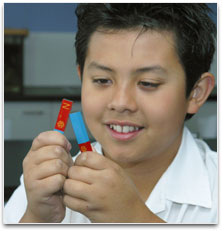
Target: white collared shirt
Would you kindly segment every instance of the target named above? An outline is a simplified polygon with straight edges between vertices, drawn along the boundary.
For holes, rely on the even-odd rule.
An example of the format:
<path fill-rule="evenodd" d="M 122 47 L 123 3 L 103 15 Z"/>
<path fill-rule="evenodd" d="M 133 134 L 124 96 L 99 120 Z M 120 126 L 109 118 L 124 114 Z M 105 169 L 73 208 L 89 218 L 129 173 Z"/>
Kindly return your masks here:
<path fill-rule="evenodd" d="M 147 207 L 155 214 L 168 223 L 173 224 L 217 224 L 218 220 L 218 173 L 217 162 L 218 158 L 217 153 L 210 150 L 206 143 L 200 140 L 195 140 L 189 131 L 185 126 L 181 145 L 177 154 L 173 161 L 157 183 L 147 201 L 146 202 Z M 6 205 L 4 211 L 4 223 L 7 224 L 18 223 L 25 211 L 27 203 L 23 179 L 21 175 L 21 184 L 15 191 L 9 201 Z M 66 208 L 66 215 L 62 223 L 90 223 L 90 219 L 79 213 Z M 95 143 L 94 147 L 98 153 L 102 153 L 101 146 L 99 143 Z"/>

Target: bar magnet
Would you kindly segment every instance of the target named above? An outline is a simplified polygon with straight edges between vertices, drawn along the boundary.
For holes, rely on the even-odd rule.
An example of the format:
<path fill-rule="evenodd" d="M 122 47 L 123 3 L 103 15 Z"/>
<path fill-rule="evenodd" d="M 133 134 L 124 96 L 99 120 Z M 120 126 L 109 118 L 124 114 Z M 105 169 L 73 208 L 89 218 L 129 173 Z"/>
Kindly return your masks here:
<path fill-rule="evenodd" d="M 72 113 L 69 115 L 72 126 L 77 140 L 77 142 L 79 146 L 81 152 L 88 151 L 92 151 L 92 149 L 89 138 L 87 132 L 85 124 L 83 119 L 82 114 L 81 112 L 74 112 L 76 113 Z"/>
<path fill-rule="evenodd" d="M 65 99 L 63 99 L 62 102 L 60 109 L 55 126 L 54 130 L 57 131 L 58 131 L 63 134 L 65 130 L 68 120 L 69 116 L 69 114 L 72 108 L 72 104 L 73 102 L 69 100 Z"/>

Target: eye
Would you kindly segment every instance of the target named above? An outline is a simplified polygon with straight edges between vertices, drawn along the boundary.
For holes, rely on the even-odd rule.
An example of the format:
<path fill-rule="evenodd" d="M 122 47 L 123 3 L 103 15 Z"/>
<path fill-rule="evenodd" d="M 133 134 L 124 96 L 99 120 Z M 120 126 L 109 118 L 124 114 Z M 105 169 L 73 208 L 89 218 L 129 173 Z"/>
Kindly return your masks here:
<path fill-rule="evenodd" d="M 143 87 L 144 88 L 149 89 L 153 89 L 157 88 L 160 84 L 158 83 L 154 83 L 146 81 L 141 81 L 137 84 Z"/>
<path fill-rule="evenodd" d="M 96 78 L 98 79 L 93 79 L 93 83 L 95 83 L 102 86 L 106 86 L 112 84 L 112 81 L 108 79 L 104 78 Z"/>

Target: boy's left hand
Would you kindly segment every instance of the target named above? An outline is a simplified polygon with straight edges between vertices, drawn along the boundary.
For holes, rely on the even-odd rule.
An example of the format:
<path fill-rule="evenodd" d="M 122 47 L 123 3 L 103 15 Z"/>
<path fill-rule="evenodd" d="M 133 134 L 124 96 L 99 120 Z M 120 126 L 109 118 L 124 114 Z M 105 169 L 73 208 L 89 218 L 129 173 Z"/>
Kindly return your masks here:
<path fill-rule="evenodd" d="M 64 184 L 64 202 L 66 206 L 73 210 L 81 213 L 88 217 L 93 222 L 119 223 L 142 222 L 157 222 L 150 220 L 154 216 L 150 211 L 142 200 L 136 187 L 132 181 L 122 168 L 117 164 L 109 159 L 95 152 L 86 152 L 79 155 L 76 160 L 74 165 L 69 170 L 67 179 Z"/>

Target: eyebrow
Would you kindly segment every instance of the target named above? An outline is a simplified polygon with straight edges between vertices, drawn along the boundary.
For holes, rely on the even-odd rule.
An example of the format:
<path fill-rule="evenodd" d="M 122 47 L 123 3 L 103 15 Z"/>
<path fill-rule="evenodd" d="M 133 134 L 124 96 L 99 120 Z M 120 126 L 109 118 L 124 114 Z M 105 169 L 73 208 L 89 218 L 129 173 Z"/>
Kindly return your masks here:
<path fill-rule="evenodd" d="M 158 72 L 162 74 L 166 74 L 167 72 L 167 70 L 163 67 L 159 65 L 151 65 L 153 66 L 142 67 L 134 70 L 132 73 L 137 74 L 141 74 L 149 72 L 155 72 L 159 73 Z M 93 61 L 89 64 L 88 69 L 98 69 L 109 72 L 115 72 L 112 68 L 99 64 Z"/>
<path fill-rule="evenodd" d="M 109 72 L 114 72 L 114 70 L 113 69 L 103 65 L 97 63 L 93 61 L 93 62 L 90 63 L 88 67 L 88 69 L 98 69 Z"/>
<path fill-rule="evenodd" d="M 149 72 L 155 72 L 163 74 L 166 74 L 167 72 L 167 70 L 163 67 L 159 65 L 152 65 L 154 66 L 149 66 L 140 68 L 135 70 L 136 75 L 137 74 L 141 74 Z"/>

